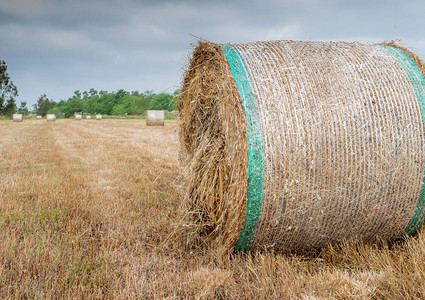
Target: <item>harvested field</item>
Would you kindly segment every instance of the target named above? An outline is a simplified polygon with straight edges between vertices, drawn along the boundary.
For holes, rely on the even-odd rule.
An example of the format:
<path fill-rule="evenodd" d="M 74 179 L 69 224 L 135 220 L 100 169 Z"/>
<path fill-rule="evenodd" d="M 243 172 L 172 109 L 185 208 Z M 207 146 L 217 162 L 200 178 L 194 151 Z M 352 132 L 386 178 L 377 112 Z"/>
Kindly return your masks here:
<path fill-rule="evenodd" d="M 387 298 L 396 299 L 425 297 L 425 274 L 422 267 L 425 256 L 425 242 L 423 231 L 407 242 L 390 248 L 386 245 L 346 244 L 338 248 L 328 247 L 313 256 L 289 256 L 271 252 L 243 253 L 227 256 L 224 249 L 210 249 L 205 245 L 185 236 L 184 226 L 179 226 L 181 194 L 179 187 L 178 125 L 176 121 L 167 121 L 164 127 L 147 127 L 144 120 L 118 120 L 106 119 L 101 122 L 81 122 L 59 119 L 52 123 L 30 120 L 20 123 L 0 120 L 0 284 L 0 297 L 5 298 L 177 298 L 268 298 L 328 299 L 333 298 Z"/>

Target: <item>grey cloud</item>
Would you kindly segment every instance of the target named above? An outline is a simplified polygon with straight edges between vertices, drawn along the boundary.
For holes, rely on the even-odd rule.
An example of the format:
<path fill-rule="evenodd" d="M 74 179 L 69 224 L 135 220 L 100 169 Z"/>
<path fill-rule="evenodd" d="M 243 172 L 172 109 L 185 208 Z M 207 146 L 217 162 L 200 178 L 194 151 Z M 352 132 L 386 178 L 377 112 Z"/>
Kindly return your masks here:
<path fill-rule="evenodd" d="M 0 59 L 5 59 L 9 67 L 9 72 L 20 91 L 19 100 L 34 103 L 42 92 L 57 100 L 70 96 L 74 90 L 91 88 L 111 90 L 122 88 L 129 90 L 142 90 L 151 89 L 161 91 L 171 86 L 170 91 L 178 87 L 186 57 L 191 51 L 190 44 L 197 41 L 190 34 L 220 43 L 278 39 L 316 40 L 357 40 L 363 42 L 376 42 L 392 39 L 402 39 L 406 45 L 425 58 L 425 40 L 419 31 L 425 24 L 421 15 L 425 7 L 425 2 L 420 0 L 406 2 L 396 1 L 371 1 L 304 0 L 298 1 L 282 0 L 259 1 L 255 0 L 183 1 L 154 1 L 118 0 L 113 1 L 55 0 L 0 0 Z"/>

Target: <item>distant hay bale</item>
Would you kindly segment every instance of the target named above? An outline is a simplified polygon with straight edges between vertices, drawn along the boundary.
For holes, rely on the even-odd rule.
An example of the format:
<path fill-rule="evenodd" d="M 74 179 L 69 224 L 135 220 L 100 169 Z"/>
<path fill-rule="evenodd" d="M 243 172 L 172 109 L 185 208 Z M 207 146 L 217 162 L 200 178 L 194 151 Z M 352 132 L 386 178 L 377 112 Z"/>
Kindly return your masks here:
<path fill-rule="evenodd" d="M 102 120 L 102 115 L 100 114 L 98 114 L 95 116 L 96 120 Z"/>
<path fill-rule="evenodd" d="M 50 122 L 54 122 L 56 119 L 56 115 L 54 114 L 47 114 L 46 118 L 47 116 L 47 121 Z"/>
<path fill-rule="evenodd" d="M 82 120 L 82 115 L 80 114 L 76 114 L 75 117 L 76 120 Z"/>
<path fill-rule="evenodd" d="M 164 111 L 160 110 L 148 110 L 146 113 L 146 124 L 149 126 L 164 126 Z"/>
<path fill-rule="evenodd" d="M 23 120 L 23 114 L 13 114 L 13 122 L 22 122 Z"/>
<path fill-rule="evenodd" d="M 85 117 L 87 118 L 85 119 L 91 119 L 91 116 L 89 115 Z"/>
<path fill-rule="evenodd" d="M 42 119 L 42 116 L 41 115 L 37 115 L 36 118 L 37 119 Z"/>
<path fill-rule="evenodd" d="M 270 248 L 288 251 L 306 251 L 347 240 L 360 240 L 371 242 L 408 237 L 415 233 L 424 220 L 425 187 L 424 183 L 425 133 L 424 65 L 416 55 L 394 44 L 368 45 L 358 43 L 277 41 L 243 44 L 221 45 L 201 41 L 194 52 L 185 74 L 179 106 L 180 122 L 181 157 L 185 170 L 187 193 L 185 201 L 203 240 L 230 250 L 241 250 Z"/>

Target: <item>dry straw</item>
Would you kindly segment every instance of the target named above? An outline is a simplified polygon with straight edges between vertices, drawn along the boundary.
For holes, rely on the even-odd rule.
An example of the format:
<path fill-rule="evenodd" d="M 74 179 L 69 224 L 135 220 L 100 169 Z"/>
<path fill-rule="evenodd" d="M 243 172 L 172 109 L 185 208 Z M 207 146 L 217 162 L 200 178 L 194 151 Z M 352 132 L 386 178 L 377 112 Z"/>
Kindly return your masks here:
<path fill-rule="evenodd" d="M 47 114 L 46 118 L 47 116 L 47 121 L 50 122 L 54 122 L 56 119 L 56 115 L 54 114 Z"/>
<path fill-rule="evenodd" d="M 13 122 L 22 122 L 23 120 L 23 114 L 13 114 Z"/>
<path fill-rule="evenodd" d="M 149 126 L 164 126 L 164 111 L 160 110 L 148 110 L 146 113 L 146 124 Z"/>
<path fill-rule="evenodd" d="M 424 96 L 424 65 L 416 55 L 392 43 L 377 45 L 366 45 L 358 43 L 275 41 L 244 44 L 220 45 L 209 42 L 200 42 L 194 52 L 184 78 L 181 99 L 179 104 L 181 151 L 187 190 L 185 202 L 203 240 L 231 251 L 264 248 L 293 251 L 306 251 L 345 240 L 362 240 L 368 242 L 391 240 L 412 235 L 421 225 L 423 220 L 425 155 L 424 130 L 425 103 Z"/>

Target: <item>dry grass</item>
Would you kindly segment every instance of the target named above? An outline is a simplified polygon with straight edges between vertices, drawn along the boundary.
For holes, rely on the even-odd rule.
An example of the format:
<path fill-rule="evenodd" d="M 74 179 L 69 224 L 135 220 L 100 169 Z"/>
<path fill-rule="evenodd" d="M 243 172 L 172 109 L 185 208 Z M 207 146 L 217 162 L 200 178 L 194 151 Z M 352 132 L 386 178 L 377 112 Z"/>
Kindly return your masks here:
<path fill-rule="evenodd" d="M 147 128 L 142 120 L 107 120 L 92 123 L 61 120 L 51 123 L 28 120 L 22 123 L 0 120 L 0 241 L 0 298 L 164 298 L 173 299 L 187 298 L 250 299 L 254 298 L 345 299 L 383 298 L 392 299 L 425 298 L 425 241 L 423 233 L 406 243 L 389 249 L 385 244 L 380 247 L 360 244 L 325 249 L 315 257 L 291 256 L 268 252 L 227 256 L 201 245 L 197 248 L 190 247 L 181 235 L 170 236 L 179 217 L 180 195 L 177 180 L 179 173 L 177 123 L 167 121 L 165 127 Z"/>

